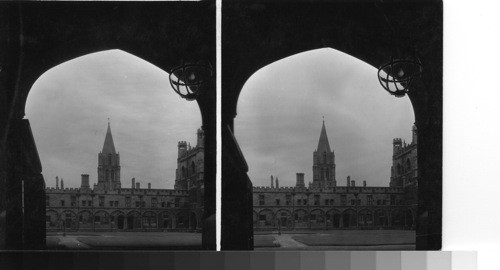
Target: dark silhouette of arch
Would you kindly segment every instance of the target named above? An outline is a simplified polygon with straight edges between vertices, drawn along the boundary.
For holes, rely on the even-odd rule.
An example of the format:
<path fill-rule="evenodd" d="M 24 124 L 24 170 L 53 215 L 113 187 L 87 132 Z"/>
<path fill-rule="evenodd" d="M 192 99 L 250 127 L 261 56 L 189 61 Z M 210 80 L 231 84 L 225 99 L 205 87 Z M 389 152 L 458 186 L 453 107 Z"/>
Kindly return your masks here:
<path fill-rule="evenodd" d="M 9 183 L 8 190 L 20 190 L 9 194 L 5 193 L 5 189 L 0 191 L 9 200 L 4 209 L 8 209 L 7 217 L 23 217 L 20 178 L 31 179 L 25 186 L 24 196 L 30 199 L 26 205 L 24 211 L 26 218 L 11 218 L 6 227 L 0 229 L 2 244 L 6 249 L 45 249 L 44 183 L 39 159 L 27 119 L 23 119 L 26 100 L 32 85 L 46 71 L 62 63 L 90 53 L 112 49 L 119 49 L 143 59 L 163 70 L 168 71 L 184 62 L 206 61 L 215 64 L 215 17 L 206 14 L 215 14 L 215 9 L 211 2 L 204 2 L 191 5 L 184 3 L 151 3 L 147 5 L 140 3 L 98 3 L 91 5 L 71 3 L 62 3 L 41 6 L 33 2 L 2 2 L 0 8 L 0 24 L 6 26 L 9 31 L 2 31 L 2 40 L 9 40 L 6 49 L 0 52 L 3 61 L 0 83 L 5 91 L 0 91 L 0 172 L 1 181 Z M 216 135 L 215 112 L 215 80 L 210 80 L 201 96 L 196 100 L 200 108 L 205 136 L 204 201 L 204 220 L 210 223 L 203 232 L 204 248 L 215 249 L 215 218 L 207 219 L 215 214 L 215 139 Z M 29 162 L 24 164 L 23 175 L 12 172 L 13 160 L 22 160 L 21 154 L 28 158 Z M 27 151 L 17 153 L 18 145 L 24 145 Z M 29 46 L 24 46 L 28 43 L 19 36 L 29 37 Z M 88 14 L 93 14 L 90 20 Z"/>

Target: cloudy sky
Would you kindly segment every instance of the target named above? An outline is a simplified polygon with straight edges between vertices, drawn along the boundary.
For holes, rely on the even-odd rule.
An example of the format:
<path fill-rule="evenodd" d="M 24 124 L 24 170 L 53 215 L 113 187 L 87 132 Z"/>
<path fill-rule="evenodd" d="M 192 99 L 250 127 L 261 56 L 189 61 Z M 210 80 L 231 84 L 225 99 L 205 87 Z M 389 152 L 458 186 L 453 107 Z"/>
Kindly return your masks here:
<path fill-rule="evenodd" d="M 377 80 L 377 69 L 356 58 L 329 48 L 324 48 L 295 55 L 281 60 L 265 67 L 257 72 L 247 81 L 240 95 L 238 106 L 238 114 L 235 120 L 235 135 L 249 166 L 249 176 L 255 186 L 270 186 L 270 175 L 278 176 L 281 186 L 294 186 L 297 171 L 305 173 L 306 186 L 312 179 L 313 152 L 317 146 L 324 116 L 326 129 L 331 147 L 335 153 L 337 185 L 345 186 L 347 175 L 360 184 L 366 179 L 368 186 L 388 186 L 390 179 L 390 168 L 392 161 L 392 138 L 399 137 L 411 143 L 411 129 L 414 122 L 414 112 L 408 97 L 396 98 L 384 91 Z"/>
<path fill-rule="evenodd" d="M 121 166 L 121 181 L 123 187 L 130 187 L 132 176 L 144 187 L 151 181 L 153 188 L 173 188 L 174 183 L 177 154 L 177 142 L 183 140 L 196 144 L 196 131 L 201 125 L 201 116 L 197 103 L 193 101 L 189 102 L 182 99 L 171 89 L 168 78 L 168 73 L 145 61 L 123 51 L 111 50 L 87 55 L 64 63 L 49 70 L 38 79 L 31 89 L 26 106 L 26 116 L 30 121 L 43 167 L 43 174 L 48 187 L 55 187 L 55 176 L 64 179 L 65 187 L 80 187 L 80 174 L 89 174 L 91 185 L 97 182 L 97 171 L 98 153 L 102 150 L 109 116 L 116 150 L 120 152 Z"/>

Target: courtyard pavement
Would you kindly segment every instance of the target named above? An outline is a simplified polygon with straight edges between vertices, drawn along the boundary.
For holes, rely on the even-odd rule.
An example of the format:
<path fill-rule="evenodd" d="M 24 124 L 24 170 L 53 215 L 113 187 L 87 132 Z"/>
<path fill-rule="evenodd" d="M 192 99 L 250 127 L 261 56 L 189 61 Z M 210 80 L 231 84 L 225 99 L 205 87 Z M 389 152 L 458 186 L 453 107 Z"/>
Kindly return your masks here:
<path fill-rule="evenodd" d="M 288 231 L 280 235 L 278 232 L 259 232 L 254 235 L 254 246 L 256 250 L 275 250 L 279 249 L 294 250 L 304 250 L 308 249 L 319 250 L 414 250 L 416 235 L 414 231 L 388 230 L 339 230 L 335 231 Z"/>
<path fill-rule="evenodd" d="M 201 233 L 162 232 L 72 232 L 65 235 L 61 233 L 47 233 L 46 239 L 48 249 L 62 249 L 77 250 L 81 249 L 96 250 L 186 250 L 197 250 L 201 249 Z"/>

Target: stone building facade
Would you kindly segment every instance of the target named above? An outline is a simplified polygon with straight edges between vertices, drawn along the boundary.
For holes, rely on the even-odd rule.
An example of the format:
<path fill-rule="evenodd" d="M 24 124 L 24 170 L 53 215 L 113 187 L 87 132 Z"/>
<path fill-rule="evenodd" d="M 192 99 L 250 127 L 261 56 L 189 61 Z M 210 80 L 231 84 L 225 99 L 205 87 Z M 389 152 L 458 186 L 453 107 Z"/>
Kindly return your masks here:
<path fill-rule="evenodd" d="M 179 142 L 175 185 L 174 189 L 152 189 L 150 183 L 145 187 L 141 187 L 139 182 L 132 178 L 129 188 L 122 187 L 120 176 L 120 157 L 114 145 L 109 123 L 102 151 L 98 155 L 98 176 L 97 183 L 90 187 L 88 174 L 81 174 L 81 188 L 64 188 L 64 180 L 56 178 L 56 188 L 46 188 L 46 227 L 48 231 L 196 231 L 201 230 L 203 210 L 203 185 L 204 133 L 200 128 L 197 132 L 197 144 L 194 148 L 185 142 Z"/>
<path fill-rule="evenodd" d="M 284 187 L 274 186 L 271 176 L 271 187 L 253 187 L 253 214 L 254 230 L 303 230 L 360 229 L 415 229 L 416 199 L 416 189 L 397 184 L 405 174 L 391 174 L 391 183 L 389 187 L 369 187 L 365 180 L 360 186 L 348 176 L 344 185 L 337 185 L 335 174 L 335 155 L 329 144 L 324 122 L 323 121 L 318 147 L 313 153 L 313 180 L 307 188 L 304 183 L 304 173 L 296 173 L 296 185 L 292 187 Z M 416 128 L 414 127 L 413 141 L 411 145 L 395 145 L 393 156 L 393 168 L 410 156 L 416 158 Z M 417 165 L 414 161 L 411 167 L 413 171 L 412 183 L 416 184 L 417 180 L 416 173 Z"/>

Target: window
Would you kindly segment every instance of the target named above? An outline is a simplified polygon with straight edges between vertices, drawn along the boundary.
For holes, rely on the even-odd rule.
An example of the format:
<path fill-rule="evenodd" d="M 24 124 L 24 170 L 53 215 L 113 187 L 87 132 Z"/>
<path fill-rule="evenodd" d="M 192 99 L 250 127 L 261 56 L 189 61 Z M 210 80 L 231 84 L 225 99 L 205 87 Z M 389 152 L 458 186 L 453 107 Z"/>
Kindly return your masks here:
<path fill-rule="evenodd" d="M 355 200 L 351 200 L 351 205 L 355 205 Z"/>
<path fill-rule="evenodd" d="M 174 205 L 176 208 L 179 207 L 180 203 L 180 198 L 175 198 L 175 205 Z"/>
<path fill-rule="evenodd" d="M 76 206 L 76 196 L 72 196 L 70 197 L 71 201 L 71 205 L 72 207 Z"/>
<path fill-rule="evenodd" d="M 310 216 L 310 220 L 313 221 L 317 220 L 316 219 L 316 215 L 315 214 L 311 214 Z"/>
<path fill-rule="evenodd" d="M 266 215 L 265 214 L 261 214 L 260 216 L 259 214 L 259 220 L 261 221 L 265 221 L 266 219 Z"/>
<path fill-rule="evenodd" d="M 167 206 L 165 207 L 170 208 L 171 206 L 171 202 L 167 202 Z"/>
<path fill-rule="evenodd" d="M 323 160 L 325 164 L 327 163 L 326 150 L 323 154 Z"/>
<path fill-rule="evenodd" d="M 259 205 L 264 205 L 265 204 L 264 195 L 259 195 Z"/>
<path fill-rule="evenodd" d="M 286 195 L 286 205 L 291 205 L 291 195 Z"/>
<path fill-rule="evenodd" d="M 138 207 L 136 208 L 140 207 L 140 202 L 138 201 L 135 202 L 135 207 Z"/>
<path fill-rule="evenodd" d="M 92 204 L 93 204 L 91 200 L 88 201 L 88 206 L 92 206 Z"/>
<path fill-rule="evenodd" d="M 341 205 L 343 206 L 347 205 L 346 195 L 341 195 Z"/>
<path fill-rule="evenodd" d="M 141 205 L 142 207 L 146 207 L 146 202 L 145 201 L 141 201 Z"/>
<path fill-rule="evenodd" d="M 297 205 L 300 205 L 301 203 L 301 199 L 297 199 Z"/>
<path fill-rule="evenodd" d="M 317 206 L 320 204 L 320 196 L 318 195 L 314 195 L 314 205 Z"/>
<path fill-rule="evenodd" d="M 82 202 L 82 206 L 85 207 L 86 207 L 86 201 L 84 199 Z"/>
<path fill-rule="evenodd" d="M 151 200 L 151 207 L 156 208 L 157 206 L 157 198 L 155 197 L 154 196 Z"/>
<path fill-rule="evenodd" d="M 99 207 L 104 207 L 104 196 L 99 196 Z"/>
<path fill-rule="evenodd" d="M 131 205 L 131 198 L 127 196 L 125 199 L 125 207 L 130 207 Z"/>
<path fill-rule="evenodd" d="M 303 200 L 303 205 L 307 205 L 308 204 L 308 200 L 306 199 Z"/>
<path fill-rule="evenodd" d="M 329 200 L 327 199 L 324 200 L 325 204 L 325 205 L 329 205 Z"/>
<path fill-rule="evenodd" d="M 330 199 L 330 205 L 334 205 L 334 199 Z"/>
<path fill-rule="evenodd" d="M 65 201 L 63 200 L 60 201 L 61 206 L 65 206 Z"/>
<path fill-rule="evenodd" d="M 109 206 L 112 207 L 113 205 L 113 201 L 109 201 Z"/>
<path fill-rule="evenodd" d="M 115 201 L 115 207 L 118 207 L 119 205 L 119 201 Z"/>
<path fill-rule="evenodd" d="M 280 199 L 276 199 L 276 205 L 280 205 Z"/>
<path fill-rule="evenodd" d="M 390 195 L 390 205 L 395 205 L 395 195 Z"/>
<path fill-rule="evenodd" d="M 372 195 L 368 195 L 367 198 L 367 204 L 369 205 L 373 205 L 373 196 Z"/>
<path fill-rule="evenodd" d="M 97 222 L 101 222 L 101 219 L 100 218 L 102 217 L 98 216 L 94 216 L 94 221 Z"/>
<path fill-rule="evenodd" d="M 50 206 L 50 196 L 45 196 L 45 198 L 46 206 Z"/>
<path fill-rule="evenodd" d="M 161 204 L 161 207 L 165 207 L 166 205 L 165 201 L 164 203 L 163 201 Z"/>
<path fill-rule="evenodd" d="M 194 162 L 191 163 L 192 171 L 193 176 L 196 172 L 196 167 Z"/>

